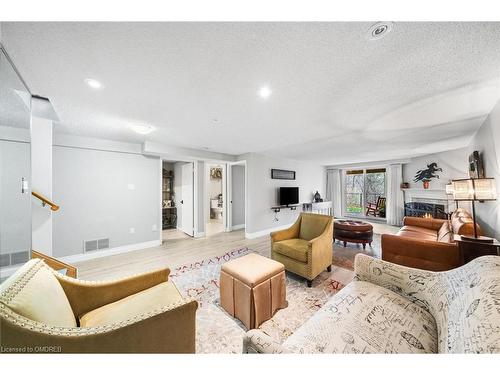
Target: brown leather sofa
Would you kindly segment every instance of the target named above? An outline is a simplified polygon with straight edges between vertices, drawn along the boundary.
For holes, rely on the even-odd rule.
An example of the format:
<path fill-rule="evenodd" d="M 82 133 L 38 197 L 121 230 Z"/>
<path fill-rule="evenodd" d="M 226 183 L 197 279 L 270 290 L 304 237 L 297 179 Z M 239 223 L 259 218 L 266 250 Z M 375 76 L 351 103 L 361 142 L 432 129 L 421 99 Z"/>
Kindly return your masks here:
<path fill-rule="evenodd" d="M 410 267 L 433 271 L 445 271 L 461 266 L 458 246 L 454 240 L 454 235 L 473 235 L 473 219 L 466 210 L 459 208 L 452 214 L 450 220 L 435 219 L 412 217 L 405 217 L 403 221 L 404 225 L 396 235 L 385 234 L 381 235 L 382 256 L 383 260 Z M 479 226 L 477 226 L 478 234 L 482 234 Z"/>

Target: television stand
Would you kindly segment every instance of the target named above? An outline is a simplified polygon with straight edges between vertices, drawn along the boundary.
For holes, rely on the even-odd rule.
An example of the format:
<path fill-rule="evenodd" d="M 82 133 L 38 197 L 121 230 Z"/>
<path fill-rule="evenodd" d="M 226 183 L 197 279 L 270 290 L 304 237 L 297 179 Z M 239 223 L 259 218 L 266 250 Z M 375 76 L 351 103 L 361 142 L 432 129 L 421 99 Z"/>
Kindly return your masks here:
<path fill-rule="evenodd" d="M 280 212 L 282 208 L 283 209 L 288 209 L 293 210 L 291 211 L 298 209 L 296 208 L 302 205 L 300 204 L 295 204 L 293 205 L 282 205 L 272 206 L 271 209 L 276 213 Z"/>

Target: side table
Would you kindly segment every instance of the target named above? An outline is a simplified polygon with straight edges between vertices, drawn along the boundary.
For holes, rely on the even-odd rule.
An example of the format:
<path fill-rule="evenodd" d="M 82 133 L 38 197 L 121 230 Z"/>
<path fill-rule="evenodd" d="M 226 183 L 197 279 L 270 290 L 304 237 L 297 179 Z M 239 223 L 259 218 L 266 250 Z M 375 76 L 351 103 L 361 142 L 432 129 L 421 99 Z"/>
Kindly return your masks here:
<path fill-rule="evenodd" d="M 495 255 L 500 256 L 500 242 L 495 239 L 492 243 L 478 242 L 463 239 L 459 236 L 455 234 L 455 240 L 458 245 L 461 265 L 463 265 L 478 257 L 486 255 Z"/>

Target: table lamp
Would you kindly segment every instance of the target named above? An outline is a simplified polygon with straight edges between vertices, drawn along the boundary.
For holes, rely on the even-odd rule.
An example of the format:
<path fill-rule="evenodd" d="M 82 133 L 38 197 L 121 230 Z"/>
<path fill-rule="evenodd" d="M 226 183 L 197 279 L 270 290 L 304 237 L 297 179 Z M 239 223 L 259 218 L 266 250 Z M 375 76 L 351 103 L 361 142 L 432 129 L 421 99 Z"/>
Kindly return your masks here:
<path fill-rule="evenodd" d="M 472 201 L 472 212 L 474 227 L 474 236 L 464 235 L 461 236 L 463 240 L 486 242 L 493 242 L 493 238 L 477 235 L 475 205 L 475 201 L 481 201 L 479 202 L 496 200 L 496 187 L 494 178 L 482 178 L 478 179 L 466 179 L 454 180 L 452 181 L 453 193 L 453 199 L 457 201 Z"/>

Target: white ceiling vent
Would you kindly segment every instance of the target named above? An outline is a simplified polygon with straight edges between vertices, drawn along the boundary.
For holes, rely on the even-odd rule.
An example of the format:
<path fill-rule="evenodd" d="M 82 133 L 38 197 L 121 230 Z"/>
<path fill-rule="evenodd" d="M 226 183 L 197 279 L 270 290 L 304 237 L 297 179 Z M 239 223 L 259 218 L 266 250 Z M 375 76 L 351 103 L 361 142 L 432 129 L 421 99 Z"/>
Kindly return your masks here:
<path fill-rule="evenodd" d="M 378 22 L 370 27 L 368 34 L 368 39 L 371 40 L 377 40 L 382 38 L 392 31 L 393 27 L 393 22 L 387 21 L 383 21 L 385 22 Z"/>

